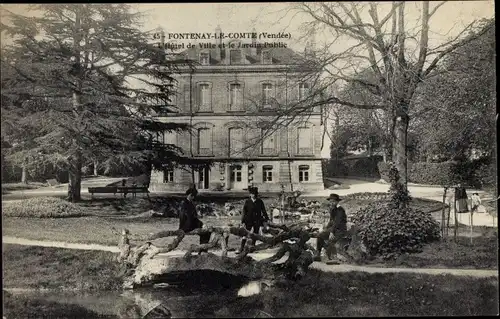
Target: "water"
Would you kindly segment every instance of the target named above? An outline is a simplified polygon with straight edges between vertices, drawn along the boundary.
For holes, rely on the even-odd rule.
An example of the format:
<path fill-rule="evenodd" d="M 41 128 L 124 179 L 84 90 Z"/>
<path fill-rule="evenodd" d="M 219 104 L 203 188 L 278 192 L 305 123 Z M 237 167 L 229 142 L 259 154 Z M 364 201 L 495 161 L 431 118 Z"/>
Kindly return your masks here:
<path fill-rule="evenodd" d="M 79 306 L 105 316 L 127 319 L 138 318 L 177 318 L 230 317 L 269 317 L 270 315 L 262 311 L 259 306 L 244 300 L 248 297 L 258 294 L 267 289 L 271 289 L 270 281 L 248 281 L 241 277 L 229 276 L 224 274 L 201 271 L 197 274 L 192 274 L 192 278 L 177 285 L 159 284 L 152 287 L 135 289 L 133 290 L 84 293 L 53 291 L 30 292 L 26 291 L 10 291 L 14 295 L 21 295 L 26 298 Z"/>

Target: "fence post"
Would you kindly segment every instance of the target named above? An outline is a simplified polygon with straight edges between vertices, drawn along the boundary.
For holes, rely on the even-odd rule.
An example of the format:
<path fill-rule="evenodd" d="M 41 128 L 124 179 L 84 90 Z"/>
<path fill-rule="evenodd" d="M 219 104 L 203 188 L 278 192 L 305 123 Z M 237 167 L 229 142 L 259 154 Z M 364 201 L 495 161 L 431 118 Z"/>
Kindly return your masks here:
<path fill-rule="evenodd" d="M 456 243 L 457 239 L 458 224 L 457 215 L 457 203 L 456 194 L 456 190 L 455 188 L 454 201 L 454 220 L 455 218 L 454 225 L 454 240 Z"/>
<path fill-rule="evenodd" d="M 443 200 L 443 204 L 441 218 L 441 228 L 442 238 L 444 238 L 445 234 L 446 221 L 445 212 L 446 206 L 445 202 L 448 188 L 445 185 L 444 189 Z"/>

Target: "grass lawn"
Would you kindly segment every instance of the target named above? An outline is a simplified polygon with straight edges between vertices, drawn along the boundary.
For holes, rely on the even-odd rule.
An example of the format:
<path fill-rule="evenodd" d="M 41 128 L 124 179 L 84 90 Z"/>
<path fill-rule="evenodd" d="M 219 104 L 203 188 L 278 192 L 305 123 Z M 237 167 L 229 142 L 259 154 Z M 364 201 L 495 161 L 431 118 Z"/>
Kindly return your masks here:
<path fill-rule="evenodd" d="M 474 238 L 471 245 L 470 238 L 462 235 L 457 237 L 456 243 L 452 237 L 448 237 L 441 241 L 432 243 L 424 247 L 422 252 L 418 253 L 402 255 L 397 260 L 391 261 L 385 261 L 384 265 L 391 267 L 432 268 L 460 268 L 483 269 L 498 269 L 498 239 L 496 230 L 489 229 L 480 236 Z"/>
<path fill-rule="evenodd" d="M 4 291 L 3 294 L 3 310 L 4 318 L 14 319 L 39 318 L 59 318 L 57 319 L 92 318 L 100 319 L 109 318 L 117 318 L 116 316 L 102 315 L 95 312 L 80 305 L 70 304 L 38 299 L 34 299 L 22 296 L 13 295 Z"/>
<path fill-rule="evenodd" d="M 3 217 L 2 235 L 7 236 L 13 236 L 35 240 L 62 241 L 77 243 L 93 243 L 107 245 L 116 245 L 120 236 L 113 229 L 119 230 L 128 228 L 133 236 L 132 244 L 144 240 L 152 233 L 164 230 L 175 230 L 178 226 L 178 218 L 126 218 L 126 216 L 139 214 L 151 209 L 159 210 L 162 206 L 176 199 L 159 197 L 153 198 L 151 202 L 141 198 L 131 199 L 103 199 L 78 203 L 90 216 L 70 218 L 23 218 Z M 422 253 L 402 257 L 396 261 L 382 263 L 376 260 L 369 262 L 381 266 L 422 267 L 455 267 L 497 269 L 498 258 L 497 239 L 497 229 L 475 227 L 475 232 L 483 232 L 480 237 L 475 238 L 471 246 L 467 238 L 459 237 L 458 243 L 448 240 L 434 243 L 425 247 Z M 219 226 L 239 223 L 239 217 L 205 217 L 201 219 L 209 226 Z M 442 203 L 421 199 L 414 199 L 411 204 L 426 211 L 440 209 Z M 342 203 L 348 214 L 374 201 L 369 200 L 353 199 Z M 185 249 L 199 241 L 199 236 L 188 236 L 179 244 L 179 249 Z M 199 202 L 212 201 L 221 206 L 227 199 L 204 197 Z M 239 248 L 240 240 L 237 236 L 230 236 L 230 247 Z M 162 245 L 170 242 L 172 238 L 155 240 L 156 244 Z M 461 228 L 458 235 L 468 235 L 468 228 Z M 243 199 L 234 200 L 238 208 Z M 268 201 L 275 200 L 271 198 L 264 198 Z M 454 231 L 450 230 L 451 236 Z"/>
<path fill-rule="evenodd" d="M 88 291 L 101 290 L 114 290 L 121 289 L 122 282 L 119 276 L 119 264 L 113 260 L 117 255 L 109 252 L 64 249 L 3 244 L 2 248 L 3 266 L 3 287 L 59 289 Z"/>
<path fill-rule="evenodd" d="M 261 294 L 228 303 L 227 307 L 241 309 L 241 316 L 245 316 L 245 311 L 259 309 L 275 317 L 364 316 L 375 317 L 394 316 L 445 316 L 498 315 L 498 279 L 481 279 L 453 277 L 449 275 L 437 276 L 414 274 L 370 274 L 357 272 L 343 273 L 323 273 L 312 269 L 302 280 L 295 282 L 288 282 L 282 286 L 266 291 Z M 224 317 L 224 311 L 220 310 L 220 315 Z"/>
<path fill-rule="evenodd" d="M 7 236 L 13 236 L 36 240 L 59 241 L 63 241 L 75 243 L 93 243 L 107 245 L 117 245 L 120 236 L 112 231 L 113 227 L 119 230 L 125 228 L 129 229 L 133 237 L 143 241 L 152 233 L 158 232 L 164 230 L 174 230 L 178 228 L 178 218 L 162 218 L 144 219 L 140 220 L 134 219 L 128 220 L 121 218 L 87 217 L 73 218 L 42 219 L 28 218 L 11 218 L 3 217 L 2 235 Z M 209 226 L 219 226 L 226 225 L 230 219 L 228 218 L 220 219 L 208 217 L 201 219 Z M 179 249 L 186 249 L 190 245 L 199 242 L 199 236 L 188 236 L 179 244 Z M 230 236 L 230 243 L 231 247 L 238 248 L 239 240 L 236 236 Z M 166 240 L 162 239 L 155 240 L 154 242 L 160 244 L 168 243 L 172 238 Z M 238 219 L 233 219 L 234 224 L 238 222 Z M 139 241 L 132 240 L 132 244 Z"/>

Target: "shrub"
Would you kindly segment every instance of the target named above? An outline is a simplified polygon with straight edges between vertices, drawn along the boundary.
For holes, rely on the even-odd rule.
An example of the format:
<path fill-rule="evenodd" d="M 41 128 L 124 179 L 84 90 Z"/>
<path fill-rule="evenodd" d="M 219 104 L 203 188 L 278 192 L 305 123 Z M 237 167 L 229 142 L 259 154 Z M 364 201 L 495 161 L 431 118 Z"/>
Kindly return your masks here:
<path fill-rule="evenodd" d="M 367 199 L 371 200 L 388 199 L 391 195 L 387 192 L 360 192 L 358 193 L 353 193 L 343 196 L 342 196 L 344 200 L 359 199 L 363 199 L 363 200 Z"/>
<path fill-rule="evenodd" d="M 391 182 L 391 187 L 389 192 L 391 196 L 389 201 L 384 203 L 376 203 L 359 209 L 354 215 L 351 220 L 356 226 L 360 236 L 367 248 L 370 255 L 375 256 L 380 256 L 387 259 L 396 257 L 404 253 L 420 252 L 423 245 L 440 239 L 440 228 L 439 224 L 429 213 L 409 207 L 411 199 L 406 188 L 400 182 L 399 173 L 394 164 L 390 163 L 389 174 L 389 178 Z"/>
<path fill-rule="evenodd" d="M 14 217 L 50 218 L 77 217 L 86 215 L 81 207 L 60 198 L 48 197 L 39 197 L 16 201 L 8 201 L 2 203 L 2 212 L 3 216 Z"/>
<path fill-rule="evenodd" d="M 422 162 L 412 163 L 408 168 L 408 175 L 409 181 L 416 183 L 422 184 L 443 185 L 447 185 L 456 183 L 460 181 L 460 174 L 457 174 L 457 167 L 458 163 L 453 161 L 448 161 L 446 162 L 438 163 L 434 163 Z"/>
<path fill-rule="evenodd" d="M 377 170 L 378 165 L 382 160 L 382 156 L 374 156 L 370 157 L 362 158 L 355 160 L 352 166 L 349 170 L 349 176 L 367 177 L 371 177 L 380 178 L 380 174 L 378 168 Z"/>
<path fill-rule="evenodd" d="M 380 256 L 387 259 L 396 257 L 404 253 L 420 252 L 424 245 L 440 239 L 440 228 L 438 222 L 428 213 L 411 208 L 402 209 L 392 208 L 386 203 L 380 203 L 360 208 L 352 218 L 352 222 L 358 227 L 359 233 L 371 256 Z"/>
<path fill-rule="evenodd" d="M 324 176 L 331 177 L 347 176 L 349 173 L 349 169 L 345 162 L 338 160 L 331 159 L 327 160 L 322 161 Z"/>
<path fill-rule="evenodd" d="M 492 164 L 484 164 L 478 167 L 478 168 L 474 173 L 474 177 L 478 182 L 480 187 L 491 187 L 496 185 L 497 181 L 497 167 L 495 163 L 490 163 Z"/>

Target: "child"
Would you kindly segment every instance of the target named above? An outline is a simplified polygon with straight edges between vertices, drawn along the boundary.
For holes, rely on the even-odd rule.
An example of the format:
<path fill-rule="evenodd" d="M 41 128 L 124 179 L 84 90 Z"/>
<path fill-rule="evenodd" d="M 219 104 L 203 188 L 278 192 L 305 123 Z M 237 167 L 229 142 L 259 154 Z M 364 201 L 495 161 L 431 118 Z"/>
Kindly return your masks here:
<path fill-rule="evenodd" d="M 481 200 L 478 194 L 479 193 L 473 193 L 471 199 L 471 203 L 472 209 L 471 211 L 472 213 L 477 212 L 478 208 L 481 204 Z"/>

